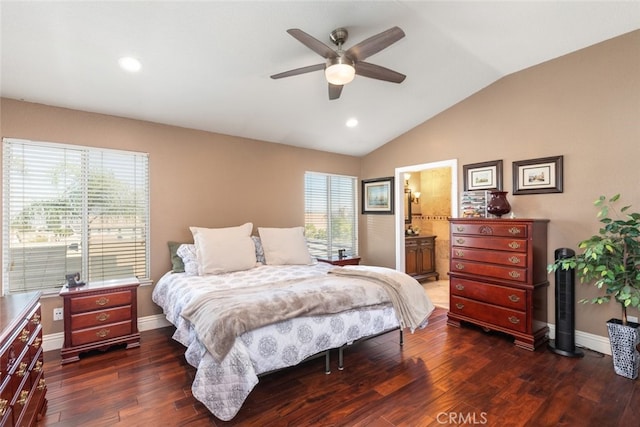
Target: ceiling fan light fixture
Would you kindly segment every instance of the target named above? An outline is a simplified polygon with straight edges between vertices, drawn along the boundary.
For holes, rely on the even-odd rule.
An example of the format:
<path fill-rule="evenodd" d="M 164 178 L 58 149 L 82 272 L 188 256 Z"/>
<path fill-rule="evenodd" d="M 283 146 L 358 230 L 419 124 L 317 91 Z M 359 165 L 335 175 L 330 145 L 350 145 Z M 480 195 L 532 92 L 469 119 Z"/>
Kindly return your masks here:
<path fill-rule="evenodd" d="M 343 56 L 341 56 L 331 59 L 330 59 L 325 70 L 325 76 L 328 82 L 335 85 L 344 85 L 351 82 L 355 76 L 355 70 L 353 62 Z"/>

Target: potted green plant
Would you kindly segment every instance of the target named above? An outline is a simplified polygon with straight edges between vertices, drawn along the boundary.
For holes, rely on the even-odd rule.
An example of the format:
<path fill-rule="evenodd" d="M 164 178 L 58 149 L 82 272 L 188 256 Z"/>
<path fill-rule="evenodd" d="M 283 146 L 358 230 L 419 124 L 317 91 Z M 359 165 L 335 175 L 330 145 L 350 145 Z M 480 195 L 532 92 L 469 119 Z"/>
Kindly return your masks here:
<path fill-rule="evenodd" d="M 615 372 L 620 375 L 633 379 L 637 378 L 640 356 L 636 347 L 640 341 L 640 324 L 627 321 L 627 307 L 640 307 L 640 213 L 630 211 L 631 206 L 625 206 L 617 211 L 614 206 L 621 196 L 617 194 L 609 199 L 602 195 L 593 204 L 599 208 L 597 216 L 602 225 L 597 234 L 579 243 L 578 247 L 582 252 L 572 257 L 559 259 L 547 267 L 549 273 L 562 269 L 566 270 L 575 269 L 575 273 L 582 283 L 591 283 L 605 293 L 594 298 L 580 300 L 581 303 L 602 304 L 614 300 L 620 304 L 622 311 L 622 319 L 610 319 L 607 323 Z"/>

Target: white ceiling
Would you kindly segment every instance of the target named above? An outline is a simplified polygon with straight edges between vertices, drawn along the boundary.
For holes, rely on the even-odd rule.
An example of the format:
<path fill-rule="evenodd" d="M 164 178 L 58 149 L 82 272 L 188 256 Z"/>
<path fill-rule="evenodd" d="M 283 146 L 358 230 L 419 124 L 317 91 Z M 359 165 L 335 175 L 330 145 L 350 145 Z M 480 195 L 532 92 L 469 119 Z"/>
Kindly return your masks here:
<path fill-rule="evenodd" d="M 260 1 L 256 2 L 208 1 L 154 1 L 18 2 L 2 0 L 0 4 L 1 32 L 1 62 L 0 91 L 4 97 L 150 121 L 345 154 L 362 156 L 506 75 L 636 29 L 640 28 L 640 1 L 533 1 L 529 2 L 447 1 L 337 1 Z M 328 101 L 327 84 L 321 71 L 279 80 L 269 79 L 271 74 L 323 62 L 322 58 L 286 33 L 288 28 L 299 28 L 329 45 L 328 32 L 343 25 L 350 33 L 345 48 L 393 26 L 401 26 L 407 37 L 366 60 L 408 75 L 401 85 L 359 77 L 344 87 L 340 100 Z M 137 74 L 124 73 L 116 62 L 122 55 L 133 55 L 142 62 L 143 69 Z M 346 128 L 345 121 L 355 116 L 361 124 L 355 129 Z"/>

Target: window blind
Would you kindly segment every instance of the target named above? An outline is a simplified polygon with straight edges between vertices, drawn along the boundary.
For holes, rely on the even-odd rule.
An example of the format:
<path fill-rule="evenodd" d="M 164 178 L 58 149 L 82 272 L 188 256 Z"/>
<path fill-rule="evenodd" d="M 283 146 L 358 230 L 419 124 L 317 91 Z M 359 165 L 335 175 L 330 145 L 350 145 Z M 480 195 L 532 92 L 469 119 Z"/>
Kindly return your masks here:
<path fill-rule="evenodd" d="M 355 177 L 312 172 L 305 172 L 305 231 L 311 255 L 317 257 L 336 257 L 339 249 L 345 249 L 346 255 L 358 256 L 357 197 L 357 178 Z"/>
<path fill-rule="evenodd" d="M 83 281 L 96 281 L 135 276 L 142 279 L 149 277 L 149 203 L 148 154 L 61 144 L 20 140 L 5 138 L 3 144 L 3 293 L 12 293 L 33 290 L 46 290 L 59 287 L 65 282 L 65 274 L 80 272 Z"/>

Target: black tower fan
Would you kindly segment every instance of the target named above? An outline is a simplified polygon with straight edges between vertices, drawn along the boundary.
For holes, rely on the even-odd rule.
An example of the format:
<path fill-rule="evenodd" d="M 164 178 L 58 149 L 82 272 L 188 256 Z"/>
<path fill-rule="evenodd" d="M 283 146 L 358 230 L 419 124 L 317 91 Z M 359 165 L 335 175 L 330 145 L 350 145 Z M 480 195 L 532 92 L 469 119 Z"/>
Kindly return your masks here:
<path fill-rule="evenodd" d="M 555 273 L 555 313 L 556 323 L 555 342 L 551 341 L 548 345 L 549 349 L 558 354 L 569 357 L 584 357 L 583 352 L 575 347 L 575 274 L 574 269 L 565 270 L 559 269 Z M 568 248 L 555 249 L 555 260 L 569 258 L 575 256 L 575 252 Z"/>

